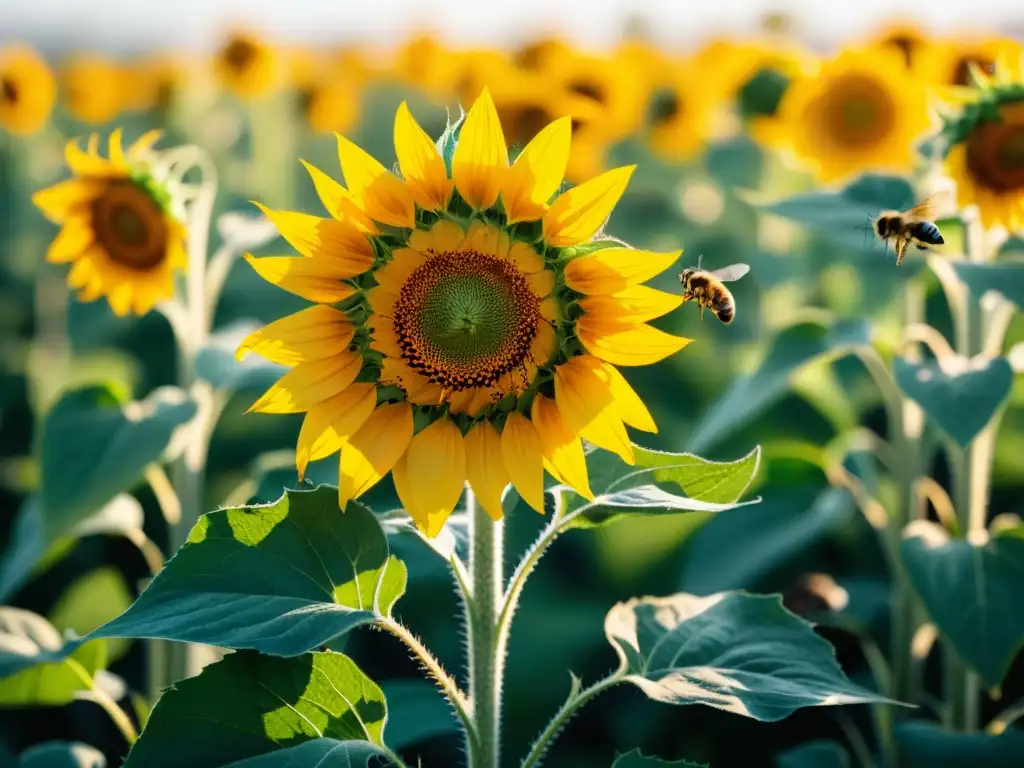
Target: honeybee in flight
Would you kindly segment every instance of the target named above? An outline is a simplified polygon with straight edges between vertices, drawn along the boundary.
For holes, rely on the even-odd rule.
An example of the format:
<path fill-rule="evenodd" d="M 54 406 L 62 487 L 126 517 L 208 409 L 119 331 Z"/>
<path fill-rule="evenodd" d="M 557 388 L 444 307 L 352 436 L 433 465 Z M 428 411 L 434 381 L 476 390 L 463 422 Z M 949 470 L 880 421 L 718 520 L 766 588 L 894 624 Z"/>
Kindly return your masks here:
<path fill-rule="evenodd" d="M 872 224 L 875 236 L 888 246 L 889 242 L 894 242 L 897 266 L 901 265 L 908 246 L 913 244 L 920 250 L 928 250 L 931 246 L 944 244 L 944 239 L 938 227 L 933 220 L 938 194 L 931 196 L 916 206 L 906 211 L 890 210 L 882 211 Z"/>
<path fill-rule="evenodd" d="M 738 280 L 749 272 L 749 265 L 742 263 L 733 264 L 715 271 L 706 271 L 701 268 L 702 256 L 700 256 L 697 267 L 689 267 L 679 274 L 678 279 L 684 288 L 683 301 L 695 300 L 699 306 L 699 317 L 702 321 L 704 309 L 708 307 L 723 324 L 730 324 L 735 317 L 736 309 L 734 297 L 724 283 Z"/>

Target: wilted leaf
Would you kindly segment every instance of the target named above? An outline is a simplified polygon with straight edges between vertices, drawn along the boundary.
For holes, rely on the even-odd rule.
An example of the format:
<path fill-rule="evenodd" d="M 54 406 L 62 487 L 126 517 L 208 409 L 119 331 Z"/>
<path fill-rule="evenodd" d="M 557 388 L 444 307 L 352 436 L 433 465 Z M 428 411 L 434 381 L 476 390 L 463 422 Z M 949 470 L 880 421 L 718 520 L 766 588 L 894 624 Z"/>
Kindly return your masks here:
<path fill-rule="evenodd" d="M 1024 613 L 1018 608 L 1024 588 L 1024 528 L 995 534 L 981 546 L 964 539 L 951 539 L 943 527 L 929 521 L 920 520 L 907 527 L 902 545 L 902 554 L 909 576 L 931 619 L 953 646 L 960 657 L 978 671 L 989 687 L 1000 684 L 1016 654 L 1024 641 Z"/>
<path fill-rule="evenodd" d="M 922 722 L 907 722 L 897 724 L 895 733 L 900 755 L 900 765 L 906 768 L 961 768 L 965 766 L 977 766 L 987 768 L 1019 768 L 1024 762 L 1024 731 L 1018 728 L 1009 728 L 999 736 L 977 733 L 970 734 L 949 731 L 935 724 Z"/>
<path fill-rule="evenodd" d="M 893 359 L 893 369 L 896 382 L 906 395 L 919 404 L 933 422 L 962 447 L 966 447 L 985 426 L 1010 392 L 1013 382 L 1013 371 L 1007 359 L 976 357 L 969 362 L 962 360 L 963 368 L 953 373 L 946 373 L 934 362 L 913 363 L 899 358 Z"/>
<path fill-rule="evenodd" d="M 218 768 L 262 755 L 269 759 L 274 752 L 322 737 L 380 745 L 388 710 L 382 690 L 349 658 L 339 653 L 315 653 L 282 660 L 242 650 L 204 668 L 198 676 L 177 682 L 155 705 L 145 730 L 130 752 L 124 768 L 152 768 L 186 766 L 193 768 Z M 255 765 L 289 765 L 287 758 Z M 309 762 L 294 762 L 290 765 L 313 765 Z"/>
<path fill-rule="evenodd" d="M 630 752 L 618 755 L 612 764 L 612 768 L 708 768 L 707 764 L 699 764 L 684 760 L 664 760 L 660 758 L 643 755 L 639 749 L 635 749 Z"/>
<path fill-rule="evenodd" d="M 385 741 L 392 750 L 401 750 L 435 737 L 457 732 L 461 726 L 450 706 L 435 685 L 421 679 L 404 679 L 385 682 L 381 685 L 387 700 L 389 715 L 385 733 Z"/>
<path fill-rule="evenodd" d="M 817 493 L 803 489 L 793 489 L 771 495 L 757 507 L 723 512 L 711 518 L 689 540 L 679 588 L 691 594 L 708 595 L 730 589 L 753 589 L 759 580 L 800 554 L 806 552 L 819 541 L 848 521 L 856 510 L 852 497 L 844 490 L 827 488 Z"/>
<path fill-rule="evenodd" d="M 249 320 L 241 320 L 210 335 L 206 345 L 197 353 L 195 363 L 197 375 L 218 389 L 233 391 L 245 389 L 266 389 L 282 376 L 289 368 L 268 361 L 256 354 L 250 354 L 241 361 L 237 360 L 235 354 L 240 343 L 252 332 L 260 328 L 262 324 Z"/>
<path fill-rule="evenodd" d="M 79 742 L 49 741 L 30 747 L 20 754 L 18 761 L 18 768 L 106 768 L 107 762 L 102 752 L 87 744 Z"/>
<path fill-rule="evenodd" d="M 776 768 L 850 768 L 849 756 L 845 748 L 835 742 L 821 739 L 816 739 L 776 755 Z"/>
<path fill-rule="evenodd" d="M 864 321 L 842 321 L 830 326 L 815 322 L 803 322 L 787 328 L 776 337 L 765 359 L 754 373 L 737 378 L 729 389 L 719 398 L 696 428 L 690 442 L 691 450 L 704 452 L 729 437 L 779 399 L 788 389 L 795 374 L 806 365 L 820 359 L 835 360 L 848 354 L 858 347 L 867 346 L 871 337 L 870 325 Z"/>
<path fill-rule="evenodd" d="M 78 646 L 70 656 L 65 654 L 63 638 L 45 618 L 26 610 L 5 606 L 0 608 L 0 706 L 57 706 L 70 703 L 78 692 L 92 688 L 92 677 L 106 665 L 106 651 L 104 641 L 95 641 Z"/>
<path fill-rule="evenodd" d="M 981 263 L 971 263 L 959 261 L 951 263 L 961 281 L 965 283 L 975 299 L 979 299 L 989 291 L 996 291 L 1020 308 L 1024 308 L 1024 262 L 1001 262 L 993 264 Z"/>
<path fill-rule="evenodd" d="M 832 647 L 814 632 L 812 626 L 783 609 L 779 597 L 727 592 L 701 597 L 681 593 L 667 597 L 635 598 L 612 608 L 605 621 L 605 634 L 618 653 L 629 680 L 654 700 L 681 705 L 702 704 L 767 722 L 782 720 L 799 708 L 889 701 L 883 697 L 849 682 L 836 661 Z"/>

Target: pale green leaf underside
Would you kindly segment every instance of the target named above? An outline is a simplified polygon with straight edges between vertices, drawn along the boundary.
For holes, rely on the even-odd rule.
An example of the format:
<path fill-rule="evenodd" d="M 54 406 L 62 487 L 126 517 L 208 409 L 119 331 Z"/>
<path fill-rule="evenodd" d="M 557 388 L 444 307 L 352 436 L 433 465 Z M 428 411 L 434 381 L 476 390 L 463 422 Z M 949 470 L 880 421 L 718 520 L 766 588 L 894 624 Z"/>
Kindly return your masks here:
<path fill-rule="evenodd" d="M 293 747 L 227 764 L 223 768 L 380 768 L 393 765 L 381 748 L 368 742 L 358 741 L 340 741 L 329 738 L 319 738 Z"/>

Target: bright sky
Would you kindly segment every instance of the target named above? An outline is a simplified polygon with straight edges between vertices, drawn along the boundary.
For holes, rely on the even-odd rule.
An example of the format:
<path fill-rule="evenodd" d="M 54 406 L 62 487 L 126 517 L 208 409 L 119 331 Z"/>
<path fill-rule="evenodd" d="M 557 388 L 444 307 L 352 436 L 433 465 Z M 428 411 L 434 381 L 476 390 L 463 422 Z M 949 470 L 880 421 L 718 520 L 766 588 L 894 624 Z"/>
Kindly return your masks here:
<path fill-rule="evenodd" d="M 0 0 L 0 40 L 21 38 L 36 44 L 132 50 L 169 46 L 205 49 L 213 45 L 226 25 L 244 21 L 283 40 L 318 42 L 358 41 L 386 43 L 402 38 L 412 27 L 431 26 L 453 41 L 499 44 L 523 38 L 539 27 L 565 31 L 580 43 L 599 46 L 615 40 L 624 18 L 637 11 L 654 21 L 654 37 L 661 42 L 685 45 L 713 31 L 742 31 L 752 29 L 762 14 L 782 10 L 798 19 L 806 32 L 826 42 L 866 32 L 881 18 L 907 17 L 925 21 L 935 32 L 984 27 L 1009 31 L 1006 25 L 1015 23 L 1019 33 L 1024 17 L 1019 0 L 737 0 L 410 0 L 177 0 L 172 2 L 145 0 Z"/>

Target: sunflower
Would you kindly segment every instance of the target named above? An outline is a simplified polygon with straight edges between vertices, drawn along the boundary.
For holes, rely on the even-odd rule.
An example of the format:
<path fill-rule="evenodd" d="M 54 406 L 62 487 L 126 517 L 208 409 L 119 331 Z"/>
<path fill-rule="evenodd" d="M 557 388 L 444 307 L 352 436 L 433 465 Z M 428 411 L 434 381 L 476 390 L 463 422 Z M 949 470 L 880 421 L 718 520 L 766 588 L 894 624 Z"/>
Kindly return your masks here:
<path fill-rule="evenodd" d="M 110 122 L 125 108 L 130 92 L 130 84 L 125 75 L 125 70 L 114 60 L 98 54 L 80 54 L 72 57 L 65 63 L 61 76 L 65 100 L 68 110 L 74 118 L 85 123 L 100 124 Z"/>
<path fill-rule="evenodd" d="M 643 108 L 649 97 L 648 80 L 644 72 L 633 59 L 619 58 L 615 60 L 579 54 L 574 54 L 551 59 L 548 67 L 540 74 L 547 77 L 573 97 L 583 97 L 595 103 L 602 111 L 601 124 L 603 132 L 613 140 L 623 138 L 638 129 L 642 124 Z"/>
<path fill-rule="evenodd" d="M 517 68 L 529 72 L 542 72 L 553 66 L 572 55 L 573 50 L 567 42 L 555 36 L 544 36 L 529 41 L 518 47 L 512 54 L 512 61 Z"/>
<path fill-rule="evenodd" d="M 510 482 L 529 506 L 543 513 L 543 472 L 591 498 L 581 437 L 633 463 L 633 451 L 624 424 L 655 432 L 650 413 L 615 366 L 651 365 L 674 353 L 688 343 L 646 324 L 679 306 L 681 298 L 640 284 L 671 266 L 681 253 L 652 253 L 617 246 L 616 241 L 592 242 L 627 186 L 633 167 L 617 168 L 557 196 L 571 143 L 571 119 L 563 116 L 536 135 L 511 166 L 495 104 L 485 88 L 461 124 L 457 144 L 451 126 L 437 146 L 402 103 L 396 115 L 394 135 L 401 179 L 342 136 L 338 137 L 340 165 L 347 189 L 313 166 L 306 165 L 330 218 L 262 209 L 301 256 L 245 257 L 261 277 L 315 304 L 249 335 L 238 348 L 239 359 L 251 352 L 292 368 L 249 409 L 266 413 L 305 413 L 295 460 L 301 477 L 309 462 L 340 452 L 338 493 L 341 509 L 391 472 L 401 503 L 428 537 L 437 535 L 469 482 L 480 505 L 496 520 L 502 517 L 501 495 Z"/>
<path fill-rule="evenodd" d="M 719 93 L 705 87 L 692 68 L 682 65 L 677 65 L 669 70 L 660 89 L 654 94 L 648 107 L 648 118 L 647 139 L 653 151 L 666 160 L 677 162 L 691 159 L 705 146 L 713 131 L 715 123 L 715 113 L 720 103 Z"/>
<path fill-rule="evenodd" d="M 128 96 L 125 100 L 125 107 L 134 110 L 155 110 L 160 113 L 166 113 L 178 97 L 186 83 L 187 77 L 186 67 L 184 62 L 170 56 L 158 55 L 136 62 L 126 69 L 124 76 L 127 84 Z"/>
<path fill-rule="evenodd" d="M 78 290 L 81 301 L 92 301 L 104 295 L 116 315 L 145 314 L 157 303 L 174 294 L 173 270 L 185 267 L 184 228 L 171 210 L 171 195 L 151 174 L 147 161 L 148 151 L 159 137 L 159 131 L 146 133 L 124 152 L 119 128 L 109 136 L 109 159 L 98 155 L 98 134 L 92 134 L 85 152 L 73 141 L 66 146 L 66 161 L 75 177 L 35 193 L 33 201 L 49 219 L 63 227 L 46 253 L 47 261 L 72 264 L 68 279 L 69 286 Z"/>
<path fill-rule="evenodd" d="M 31 48 L 21 45 L 14 45 L 0 50 L 0 126 L 15 135 L 29 135 L 38 131 L 46 124 L 56 99 L 56 85 L 53 75 L 43 59 Z"/>
<path fill-rule="evenodd" d="M 451 54 L 435 36 L 424 32 L 413 36 L 396 52 L 391 73 L 402 83 L 419 89 L 434 97 L 447 97 L 451 91 L 456 78 L 457 67 Z"/>
<path fill-rule="evenodd" d="M 917 24 L 911 21 L 893 21 L 881 29 L 872 39 L 868 41 L 868 46 L 877 46 L 895 52 L 902 58 L 907 69 L 917 72 L 921 65 L 922 58 L 926 57 L 932 44 L 929 35 Z"/>
<path fill-rule="evenodd" d="M 1012 231 L 1020 231 L 1024 226 L 1024 78 L 1020 59 L 1010 60 L 1002 59 L 991 77 L 980 73 L 978 86 L 963 100 L 961 111 L 945 120 L 942 136 L 946 143 L 946 171 L 956 183 L 959 207 L 977 205 L 984 225 L 989 227 L 998 225 Z"/>
<path fill-rule="evenodd" d="M 912 170 L 916 157 L 914 141 L 930 127 L 925 86 L 906 69 L 896 53 L 869 48 L 847 50 L 822 65 L 819 73 L 798 78 L 790 85 L 779 106 L 779 131 L 785 142 L 800 158 L 816 168 L 820 178 L 827 182 L 868 170 L 899 172 Z"/>
<path fill-rule="evenodd" d="M 359 86 L 344 78 L 326 78 L 308 90 L 303 96 L 305 115 L 310 127 L 316 132 L 332 132 L 347 133 L 358 123 L 361 113 L 361 104 L 362 94 Z"/>
<path fill-rule="evenodd" d="M 937 86 L 941 95 L 948 95 L 958 87 L 968 87 L 973 84 L 971 73 L 972 69 L 990 76 L 994 74 L 999 59 L 1009 59 L 1015 64 L 1019 61 L 1022 50 L 1021 44 L 1010 38 L 995 37 L 938 41 L 921 54 L 920 76 L 930 84 Z"/>
<path fill-rule="evenodd" d="M 252 33 L 241 31 L 230 33 L 214 59 L 214 69 L 223 85 L 240 98 L 248 100 L 259 98 L 268 94 L 278 85 L 281 75 L 281 67 L 277 53 L 270 45 Z"/>

